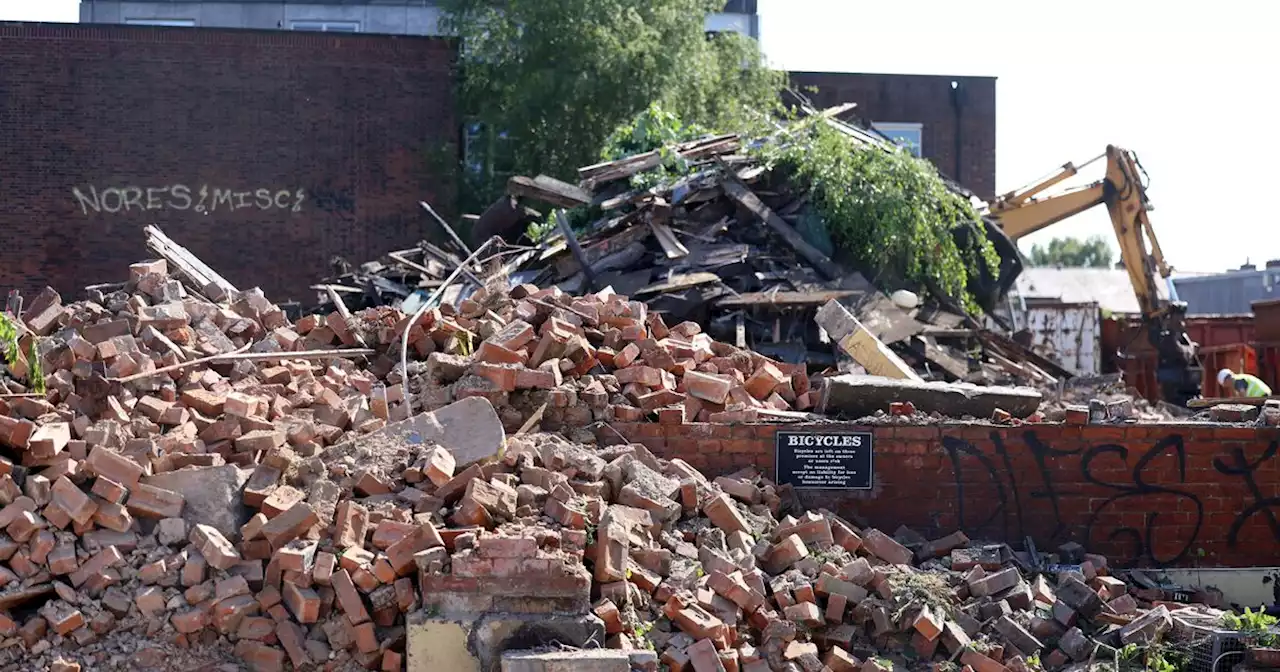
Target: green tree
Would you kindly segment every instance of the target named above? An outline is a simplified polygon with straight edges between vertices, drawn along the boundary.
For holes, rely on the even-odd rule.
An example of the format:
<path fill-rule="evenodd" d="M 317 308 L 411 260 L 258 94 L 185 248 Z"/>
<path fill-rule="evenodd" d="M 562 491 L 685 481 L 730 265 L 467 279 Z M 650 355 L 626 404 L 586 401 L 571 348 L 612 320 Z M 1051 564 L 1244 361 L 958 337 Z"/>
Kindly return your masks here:
<path fill-rule="evenodd" d="M 1030 256 L 1031 263 L 1035 266 L 1078 267 L 1109 268 L 1113 263 L 1113 250 L 1102 236 L 1093 236 L 1085 240 L 1073 237 L 1055 238 L 1049 242 L 1047 246 L 1033 245 Z"/>
<path fill-rule="evenodd" d="M 705 15 L 723 8 L 722 0 L 442 0 L 442 26 L 460 38 L 460 105 L 468 126 L 469 157 L 464 170 L 464 200 L 470 208 L 496 196 L 508 174 L 544 174 L 575 182 L 577 168 L 597 161 L 609 134 L 655 103 L 686 122 L 710 128 L 742 129 L 765 121 L 778 106 L 785 75 L 766 67 L 755 41 L 736 34 L 707 35 L 704 28 Z"/>

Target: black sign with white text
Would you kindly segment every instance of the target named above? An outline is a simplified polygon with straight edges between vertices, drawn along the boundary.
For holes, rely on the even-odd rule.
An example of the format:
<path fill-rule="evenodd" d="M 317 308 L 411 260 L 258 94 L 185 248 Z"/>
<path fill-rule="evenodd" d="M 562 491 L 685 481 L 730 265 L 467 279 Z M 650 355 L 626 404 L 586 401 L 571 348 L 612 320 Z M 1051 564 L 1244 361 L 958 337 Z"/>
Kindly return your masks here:
<path fill-rule="evenodd" d="M 795 489 L 828 489 L 867 490 L 872 488 L 873 480 L 872 432 L 853 432 L 829 433 L 798 431 L 777 431 L 775 437 L 775 463 L 778 484 L 791 484 Z"/>

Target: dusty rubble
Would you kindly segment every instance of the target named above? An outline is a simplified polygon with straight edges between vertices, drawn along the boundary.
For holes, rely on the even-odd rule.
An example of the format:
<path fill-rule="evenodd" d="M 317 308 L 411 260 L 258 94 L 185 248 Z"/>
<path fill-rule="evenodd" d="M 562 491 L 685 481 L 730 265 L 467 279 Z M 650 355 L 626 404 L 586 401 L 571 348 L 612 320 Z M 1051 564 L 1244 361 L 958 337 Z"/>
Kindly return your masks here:
<path fill-rule="evenodd" d="M 580 169 L 576 185 L 545 176 L 510 178 L 507 193 L 473 222 L 473 245 L 497 234 L 516 241 L 529 226 L 561 221 L 562 225 L 528 253 L 508 258 L 497 272 L 515 275 L 544 287 L 555 286 L 571 294 L 586 294 L 606 286 L 642 302 L 672 322 L 694 321 L 716 339 L 790 363 L 835 368 L 840 362 L 835 342 L 814 319 L 820 307 L 834 299 L 852 308 L 869 332 L 896 351 L 926 380 L 961 381 L 982 384 L 1052 384 L 1071 376 L 1064 368 L 1014 341 L 998 327 L 985 329 L 957 306 L 931 301 L 924 305 L 900 304 L 862 275 L 871 270 L 846 267 L 834 253 L 803 188 L 745 151 L 752 140 L 731 134 L 705 138 Z M 427 242 L 356 267 L 347 266 L 320 284 L 323 310 L 330 311 L 336 295 L 356 306 L 416 305 L 424 288 L 435 288 L 463 259 L 466 248 L 448 250 Z M 824 116 L 854 143 L 890 146 L 880 136 Z M 449 288 L 465 298 L 470 287 L 486 286 L 489 270 L 470 265 L 460 287 Z M 973 282 L 1010 283 L 1017 270 L 1016 250 L 1005 240 L 1011 265 L 1005 276 Z M 689 174 L 672 178 L 666 171 L 673 155 L 689 166 Z M 580 226 L 575 234 L 563 214 L 533 209 L 567 208 Z M 988 236 L 1002 237 L 988 226 Z"/>
<path fill-rule="evenodd" d="M 1063 557 L 1076 564 L 1055 574 L 1026 575 L 1000 547 L 973 546 L 961 532 L 932 541 L 856 527 L 826 512 L 795 513 L 791 494 L 750 471 L 708 479 L 680 460 L 659 460 L 638 444 L 597 449 L 543 433 L 503 437 L 497 412 L 509 428 L 528 419 L 516 406 L 540 402 L 544 419 L 570 429 L 598 420 L 672 416 L 730 422 L 813 402 L 805 371 L 712 341 L 691 322 L 668 326 L 643 305 L 606 292 L 579 299 L 532 287 L 431 312 L 414 326 L 395 310 L 304 318 L 294 325 L 258 292 L 242 292 L 217 305 L 191 292 L 159 260 L 132 265 L 128 284 L 92 290 L 87 300 L 66 305 L 50 290 L 32 300 L 22 320 L 43 364 L 49 393 L 32 396 L 12 380 L 0 406 L 0 499 L 0 603 L 7 669 L 164 669 L 174 661 L 240 661 L 253 669 L 404 669 L 405 617 L 454 577 L 523 579 L 548 572 L 589 596 L 613 647 L 634 648 L 639 667 L 704 670 L 881 669 L 884 654 L 955 660 L 981 671 L 1020 669 L 1038 652 L 1050 667 L 1161 633 L 1170 624 L 1169 610 L 1109 575 L 1104 557 Z M 415 357 L 425 357 L 407 388 L 386 348 L 407 325 Z M 410 418 L 406 400 L 436 413 Z"/>
<path fill-rule="evenodd" d="M 134 264 L 127 283 L 91 288 L 88 299 L 67 305 L 50 289 L 31 300 L 22 315 L 21 351 L 38 356 L 48 393 L 35 395 L 13 379 L 0 402 L 0 509 L 0 607 L 9 613 L 0 630 L 13 639 L 0 657 L 63 651 L 93 666 L 141 664 L 97 643 L 125 630 L 179 646 L 206 645 L 229 635 L 235 656 L 266 670 L 310 661 L 401 669 L 404 634 L 398 616 L 417 603 L 412 553 L 427 549 L 450 520 L 488 518 L 465 496 L 460 511 L 439 513 L 466 492 L 472 472 L 445 496 L 455 458 L 443 448 L 422 456 L 388 444 L 383 451 L 352 450 L 351 437 L 370 437 L 409 413 L 479 396 L 494 403 L 508 425 L 584 427 L 594 421 L 653 418 L 740 421 L 815 403 L 805 372 L 713 341 L 691 322 L 668 326 L 641 304 L 604 291 L 581 300 L 527 286 L 482 305 L 483 295 L 427 313 L 413 326 L 402 314 L 382 309 L 351 315 L 308 316 L 293 324 L 257 290 L 230 293 L 221 305 L 203 298 L 189 286 L 198 268 L 178 253 L 172 275 L 165 259 Z M 389 344 L 407 327 L 414 360 L 408 385 L 394 365 Z M 23 354 L 9 373 L 22 380 L 36 368 Z M 363 599 L 372 617 L 355 616 Z M 218 281 L 201 288 L 215 295 Z"/>

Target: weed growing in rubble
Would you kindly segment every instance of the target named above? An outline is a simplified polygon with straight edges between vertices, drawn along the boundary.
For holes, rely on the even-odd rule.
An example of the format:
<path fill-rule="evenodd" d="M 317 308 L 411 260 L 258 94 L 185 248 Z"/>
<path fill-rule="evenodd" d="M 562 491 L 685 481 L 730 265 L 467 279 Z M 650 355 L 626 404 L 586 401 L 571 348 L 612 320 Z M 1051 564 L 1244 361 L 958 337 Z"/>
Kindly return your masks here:
<path fill-rule="evenodd" d="M 1141 648 L 1136 644 L 1128 644 L 1117 651 L 1116 656 L 1117 669 L 1121 672 L 1136 672 L 1140 670 L 1155 672 L 1180 672 L 1187 669 L 1191 661 L 1189 652 L 1159 643 L 1155 643 Z"/>
<path fill-rule="evenodd" d="M 971 313 L 981 312 L 975 297 L 968 291 L 969 278 L 997 272 L 1000 260 L 990 241 L 983 234 L 957 236 L 958 230 L 981 221 L 971 202 L 950 190 L 931 163 L 900 149 L 886 151 L 881 147 L 858 144 L 825 124 L 808 122 L 795 125 L 787 143 L 766 145 L 761 153 L 766 160 L 788 170 L 808 186 L 810 202 L 826 224 L 838 248 L 857 267 L 916 285 L 937 298 L 959 301 Z M 971 241 L 963 245 L 957 238 Z"/>
<path fill-rule="evenodd" d="M 1267 614 L 1260 609 L 1256 612 L 1246 608 L 1243 614 L 1227 613 L 1222 616 L 1221 621 L 1223 627 L 1241 632 L 1260 645 L 1270 647 L 1280 643 L 1280 635 L 1270 631 L 1280 620 Z"/>
<path fill-rule="evenodd" d="M 19 331 L 8 315 L 0 313 L 0 349 L 3 353 L 4 360 L 11 373 L 15 370 L 17 363 L 22 356 L 18 337 Z M 33 338 L 27 357 L 27 365 L 28 369 L 27 382 L 32 391 L 42 395 L 45 391 L 45 382 L 39 359 L 36 355 L 35 342 Z"/>
<path fill-rule="evenodd" d="M 907 572 L 891 568 L 888 579 L 892 588 L 894 612 L 891 617 L 896 621 L 910 608 L 921 605 L 926 605 L 937 614 L 950 614 L 955 606 L 944 597 L 951 594 L 951 587 L 942 575 L 928 572 Z"/>
<path fill-rule="evenodd" d="M 644 648 L 651 650 L 655 650 L 655 645 L 649 637 L 649 633 L 653 630 L 655 621 L 643 622 L 636 626 L 633 632 L 635 642 Z"/>

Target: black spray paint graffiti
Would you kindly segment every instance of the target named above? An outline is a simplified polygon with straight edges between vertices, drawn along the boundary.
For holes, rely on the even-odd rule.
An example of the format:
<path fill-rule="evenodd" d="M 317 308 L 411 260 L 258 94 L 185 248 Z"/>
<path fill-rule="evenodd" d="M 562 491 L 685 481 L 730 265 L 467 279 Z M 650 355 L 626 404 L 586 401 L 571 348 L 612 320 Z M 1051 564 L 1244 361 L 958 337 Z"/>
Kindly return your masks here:
<path fill-rule="evenodd" d="M 1157 565 L 1174 564 L 1186 558 L 1198 536 L 1203 517 L 1203 506 L 1195 494 L 1164 484 L 1157 484 L 1151 471 L 1161 457 L 1170 456 L 1176 460 L 1177 485 L 1186 484 L 1186 456 L 1182 436 L 1171 435 L 1157 442 L 1140 456 L 1124 482 L 1112 482 L 1101 477 L 1106 459 L 1113 458 L 1127 465 L 1130 452 L 1125 446 L 1106 444 L 1086 449 L 1058 450 L 1043 442 L 1033 430 L 1023 432 L 1022 441 L 1036 464 L 1036 473 L 1030 483 L 1024 482 L 1025 473 L 1016 469 L 1003 437 L 997 431 L 990 434 L 996 460 L 966 440 L 943 436 L 942 442 L 951 462 L 956 488 L 956 507 L 960 528 L 974 531 L 988 529 L 999 520 L 1005 539 L 1018 539 L 1030 535 L 1044 542 L 1067 541 L 1069 529 L 1062 515 L 1062 502 L 1066 498 L 1086 496 L 1081 490 L 1055 482 L 1053 462 L 1063 458 L 1078 458 L 1082 481 L 1115 493 L 1093 508 L 1085 527 L 1086 539 L 1129 540 L 1134 550 L 1127 562 L 1145 561 Z M 995 500 L 989 514 L 981 520 L 971 520 L 971 505 L 967 503 L 963 457 L 970 457 L 984 470 L 994 492 Z M 1172 556 L 1157 556 L 1155 539 L 1165 522 L 1174 519 L 1167 509 L 1171 500 L 1184 500 L 1195 509 L 1192 524 L 1172 529 L 1182 543 Z M 1108 513 L 1116 513 L 1117 504 L 1134 511 L 1147 511 L 1141 526 L 1110 526 Z M 1047 501 L 1053 526 L 1047 532 L 1039 521 L 1029 521 L 1030 514 L 1023 505 L 1024 490 L 1027 501 Z"/>
<path fill-rule="evenodd" d="M 1280 447 L 1276 441 L 1272 441 L 1267 448 L 1257 460 L 1249 463 L 1242 448 L 1233 448 L 1230 453 L 1233 462 L 1231 466 L 1220 458 L 1213 459 L 1214 468 L 1220 473 L 1231 476 L 1238 476 L 1244 481 L 1249 493 L 1253 498 L 1253 504 L 1241 511 L 1234 520 L 1228 531 L 1227 544 L 1233 547 L 1238 543 L 1240 530 L 1251 517 L 1259 513 L 1263 515 L 1275 538 L 1280 542 L 1280 523 L 1273 508 L 1280 505 L 1280 498 L 1266 496 L 1262 493 L 1256 475 L 1261 466 L 1275 457 Z"/>
<path fill-rule="evenodd" d="M 1108 541 L 1128 537 L 1136 550 L 1132 560 L 1145 559 L 1158 566 L 1175 564 L 1187 558 L 1198 536 L 1204 515 L 1203 504 L 1196 495 L 1182 490 L 1151 483 L 1148 479 L 1147 469 L 1157 459 L 1171 452 L 1177 459 L 1177 484 L 1186 484 L 1186 453 L 1181 435 L 1171 435 L 1157 442 L 1140 457 L 1133 468 L 1129 483 L 1109 483 L 1095 477 L 1091 469 L 1094 459 L 1113 454 L 1124 464 L 1128 464 L 1128 448 L 1116 445 L 1103 445 L 1090 449 L 1081 459 L 1081 475 L 1088 483 L 1118 491 L 1092 513 L 1086 526 L 1088 539 L 1094 539 L 1094 529 L 1100 518 L 1112 505 L 1123 503 L 1129 510 L 1145 512 L 1141 530 L 1131 526 L 1117 526 L 1106 535 Z M 1195 506 L 1194 520 L 1189 533 L 1181 533 L 1184 542 L 1171 557 L 1156 556 L 1155 537 L 1163 522 L 1170 519 L 1171 512 L 1167 510 L 1170 496 L 1175 499 L 1184 499 Z"/>

